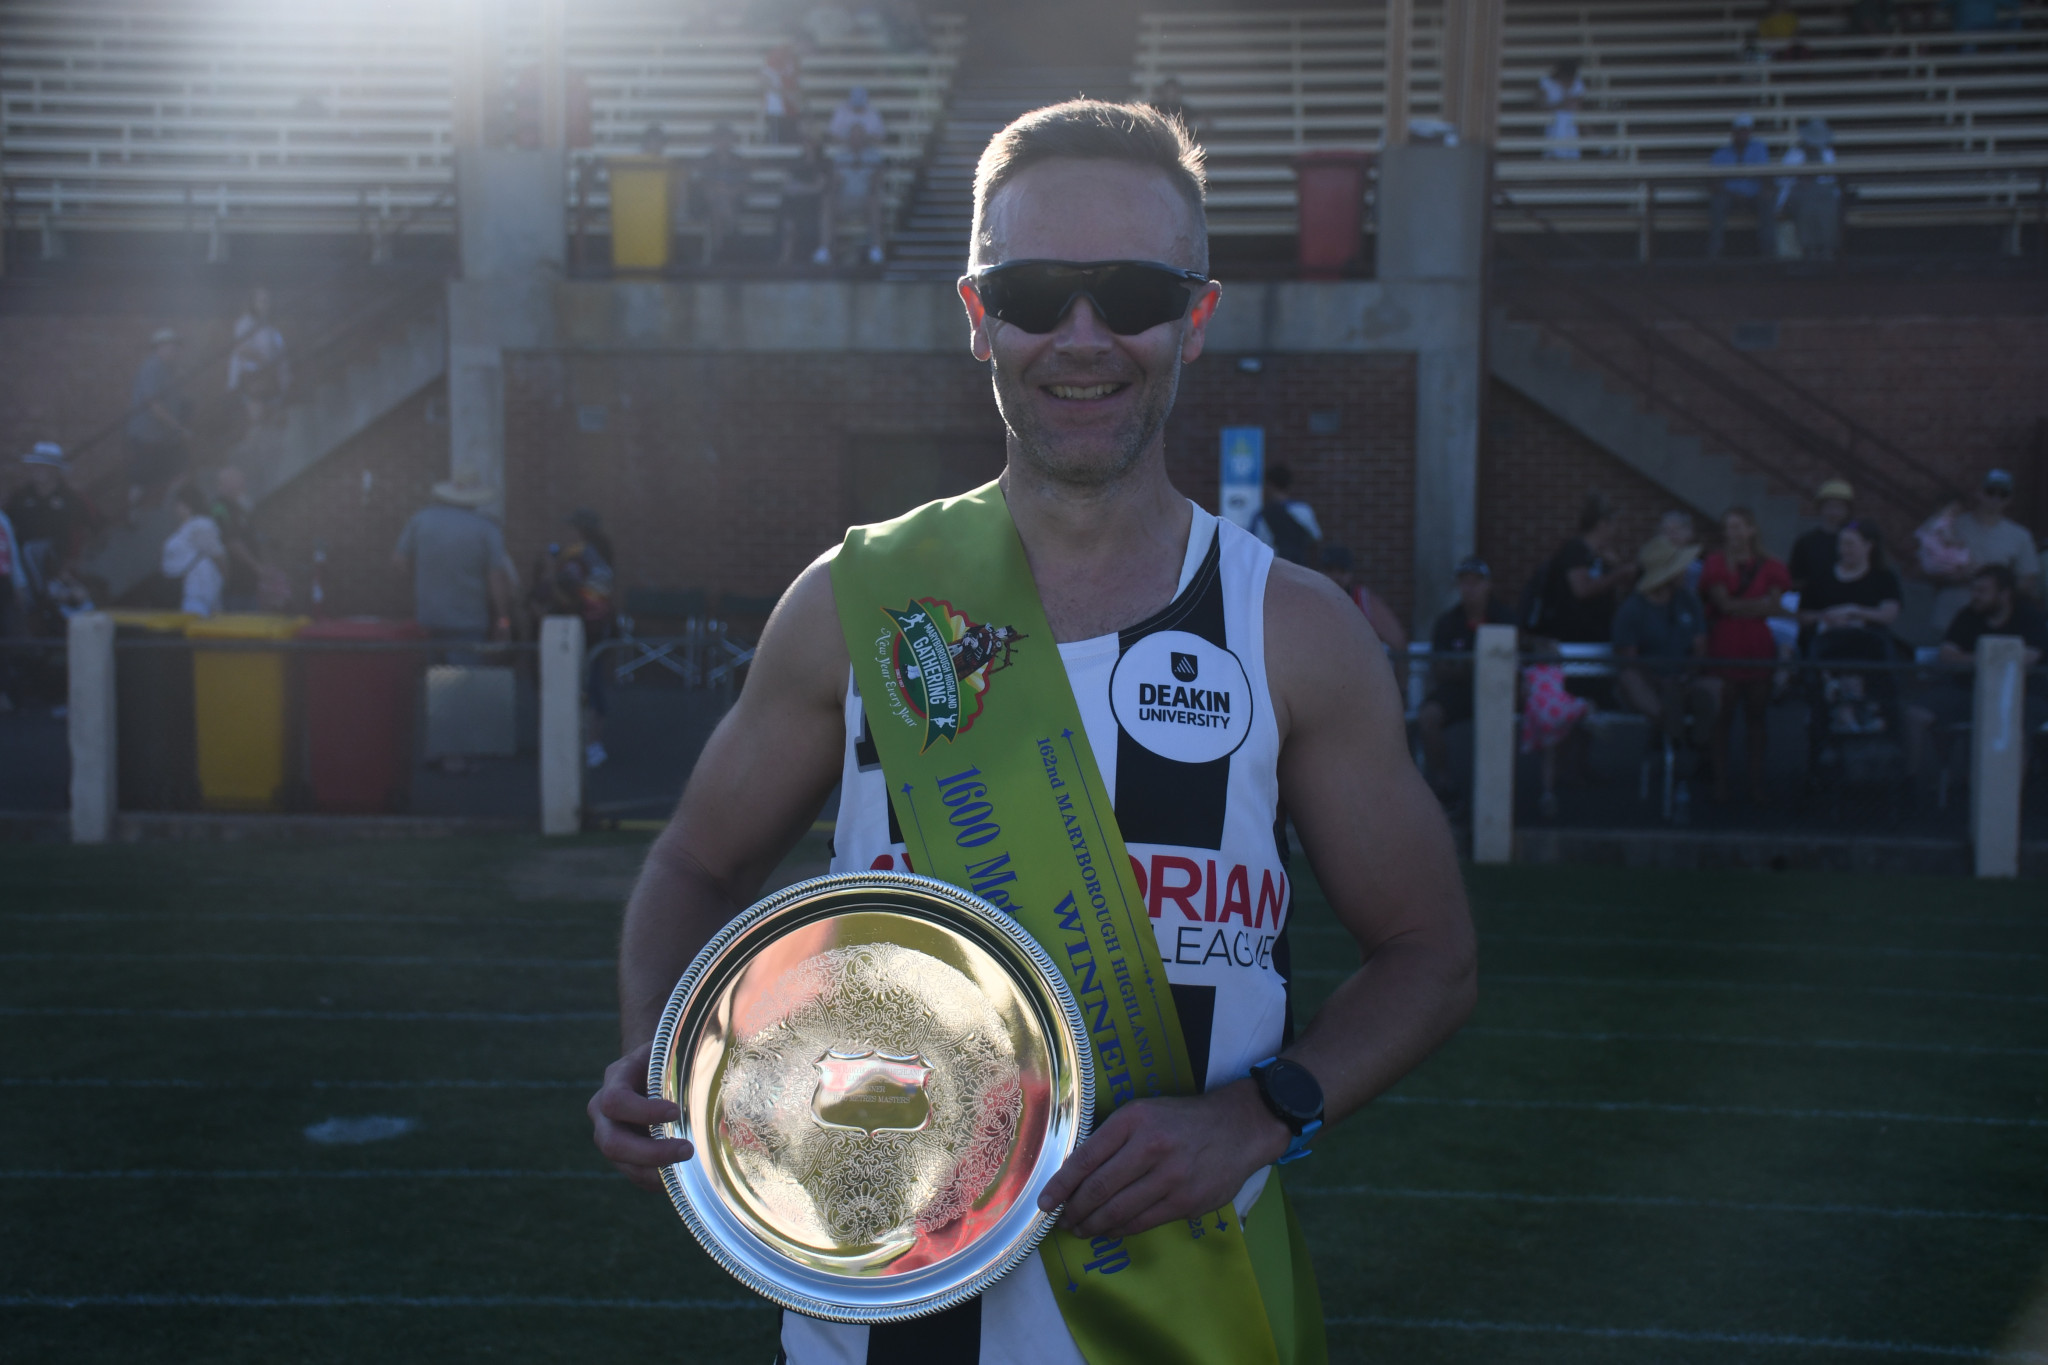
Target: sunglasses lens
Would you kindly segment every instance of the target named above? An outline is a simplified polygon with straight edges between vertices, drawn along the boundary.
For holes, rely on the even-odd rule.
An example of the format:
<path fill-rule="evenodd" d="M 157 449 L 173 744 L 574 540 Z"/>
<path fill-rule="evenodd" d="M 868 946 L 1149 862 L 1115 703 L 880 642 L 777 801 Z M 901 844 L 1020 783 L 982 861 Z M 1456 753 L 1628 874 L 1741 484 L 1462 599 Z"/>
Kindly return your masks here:
<path fill-rule="evenodd" d="M 999 268 L 979 277 L 976 284 L 984 305 L 993 316 L 1024 331 L 1041 335 L 1055 330 L 1074 298 L 1086 295 L 1112 333 L 1131 336 L 1185 315 L 1191 295 L 1187 284 L 1165 268 L 1136 263 L 1083 269 L 1056 263 L 1033 263 Z"/>

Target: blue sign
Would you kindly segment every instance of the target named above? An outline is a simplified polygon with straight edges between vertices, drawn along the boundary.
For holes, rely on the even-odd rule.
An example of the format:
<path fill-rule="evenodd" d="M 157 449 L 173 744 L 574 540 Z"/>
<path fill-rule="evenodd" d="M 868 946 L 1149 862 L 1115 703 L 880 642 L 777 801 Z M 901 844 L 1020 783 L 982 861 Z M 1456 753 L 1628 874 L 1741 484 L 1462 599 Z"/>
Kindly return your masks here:
<path fill-rule="evenodd" d="M 1264 476 L 1264 433 L 1262 427 L 1222 427 L 1219 514 L 1248 530 L 1261 505 Z"/>

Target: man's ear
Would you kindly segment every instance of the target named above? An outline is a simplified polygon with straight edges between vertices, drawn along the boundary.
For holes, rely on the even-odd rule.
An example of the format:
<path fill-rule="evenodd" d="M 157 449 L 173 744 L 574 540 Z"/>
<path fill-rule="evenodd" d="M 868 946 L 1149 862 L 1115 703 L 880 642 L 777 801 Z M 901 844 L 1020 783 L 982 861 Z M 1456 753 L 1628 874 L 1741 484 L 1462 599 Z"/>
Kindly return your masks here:
<path fill-rule="evenodd" d="M 1206 329 L 1220 301 L 1221 284 L 1213 280 L 1206 283 L 1192 304 L 1188 317 L 1188 323 L 1181 351 L 1182 363 L 1191 363 L 1201 355 L 1206 340 Z"/>
<path fill-rule="evenodd" d="M 957 283 L 957 289 L 964 306 L 970 325 L 970 351 L 978 361 L 987 362 L 993 354 L 989 336 L 990 326 L 986 311 L 970 276 L 961 276 Z"/>

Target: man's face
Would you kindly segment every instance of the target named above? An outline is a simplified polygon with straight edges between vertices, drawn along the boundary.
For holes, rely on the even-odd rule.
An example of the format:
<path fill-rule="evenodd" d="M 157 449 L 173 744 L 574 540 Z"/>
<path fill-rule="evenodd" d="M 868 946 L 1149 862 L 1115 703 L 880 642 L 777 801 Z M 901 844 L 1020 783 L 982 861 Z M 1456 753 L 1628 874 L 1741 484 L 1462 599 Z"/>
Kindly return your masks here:
<path fill-rule="evenodd" d="M 1971 581 L 1971 606 L 1982 615 L 1994 618 L 1998 616 L 2005 596 L 1997 580 L 1988 575 L 1980 575 Z"/>
<path fill-rule="evenodd" d="M 1738 127 L 1731 130 L 1731 145 L 1739 153 L 1744 152 L 1752 137 L 1751 129 Z"/>
<path fill-rule="evenodd" d="M 960 287 L 972 328 L 972 350 L 977 359 L 992 361 L 996 401 L 1014 441 L 1015 455 L 1060 482 L 1096 487 L 1117 482 L 1160 442 L 1175 397 L 1180 366 L 1198 358 L 1219 291 L 1213 283 L 1196 291 L 1187 316 L 1128 337 L 1112 333 L 1086 298 L 1078 299 L 1049 334 L 1032 334 L 987 315 L 970 283 Z M 985 242 L 977 242 L 973 270 L 1024 258 L 1072 261 L 1145 260 L 1193 270 L 1203 267 L 1192 211 L 1163 173 L 1119 161 L 1061 159 L 1034 164 L 997 192 L 985 211 Z"/>
<path fill-rule="evenodd" d="M 1978 508 L 1982 517 L 1987 520 L 1994 520 L 2003 516 L 2010 500 L 2010 491 L 2000 488 L 1986 487 L 1980 490 L 1978 497 Z"/>
<path fill-rule="evenodd" d="M 1837 499 L 1828 499 L 1819 504 L 1819 513 L 1822 523 L 1829 528 L 1838 529 L 1848 521 L 1851 509 L 1847 502 Z"/>
<path fill-rule="evenodd" d="M 1483 613 L 1490 595 L 1490 579 L 1476 574 L 1459 575 L 1457 582 L 1458 593 L 1464 610 L 1469 618 L 1477 618 Z"/>
<path fill-rule="evenodd" d="M 47 465 L 38 464 L 28 466 L 30 481 L 39 492 L 46 496 L 56 491 L 59 481 L 59 470 Z"/>

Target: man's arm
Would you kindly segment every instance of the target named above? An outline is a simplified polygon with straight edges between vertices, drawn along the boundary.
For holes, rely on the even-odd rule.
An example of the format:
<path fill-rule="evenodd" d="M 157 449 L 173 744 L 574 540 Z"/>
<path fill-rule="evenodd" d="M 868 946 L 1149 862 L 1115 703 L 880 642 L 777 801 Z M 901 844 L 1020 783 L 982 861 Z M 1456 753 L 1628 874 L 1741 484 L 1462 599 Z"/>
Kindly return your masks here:
<path fill-rule="evenodd" d="M 812 822 L 840 773 L 845 737 L 843 707 L 849 666 L 825 562 L 819 561 L 798 578 L 767 624 L 739 700 L 711 736 L 691 776 L 677 811 L 651 848 L 625 912 L 618 966 L 623 1057 L 607 1070 L 603 1086 L 588 1105 L 598 1149 L 643 1189 L 660 1190 L 658 1167 L 690 1156 L 688 1142 L 650 1139 L 645 1128 L 677 1117 L 676 1106 L 643 1094 L 652 1036 L 674 985 L 702 945 L 757 896 L 764 881 Z"/>
<path fill-rule="evenodd" d="M 1320 1081 L 1330 1123 L 1358 1110 L 1417 1065 L 1464 1023 L 1476 999 L 1474 937 L 1448 824 L 1408 753 L 1402 711 L 1380 644 L 1363 618 L 1326 578 L 1276 561 L 1265 599 L 1268 675 L 1281 734 L 1279 791 L 1336 917 L 1356 940 L 1363 963 L 1335 992 L 1286 1053 Z M 1063 1167 L 1040 1198 L 1042 1208 L 1066 1203 L 1065 1223 L 1081 1236 L 1123 1236 L 1215 1209 L 1231 1199 L 1255 1170 L 1283 1155 L 1291 1137 L 1246 1077 L 1193 1098 L 1135 1101 L 1116 1111 Z"/>

